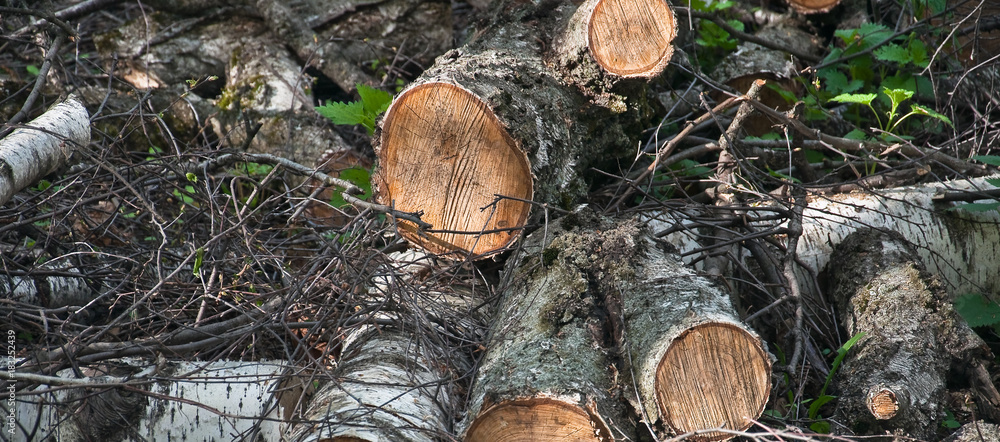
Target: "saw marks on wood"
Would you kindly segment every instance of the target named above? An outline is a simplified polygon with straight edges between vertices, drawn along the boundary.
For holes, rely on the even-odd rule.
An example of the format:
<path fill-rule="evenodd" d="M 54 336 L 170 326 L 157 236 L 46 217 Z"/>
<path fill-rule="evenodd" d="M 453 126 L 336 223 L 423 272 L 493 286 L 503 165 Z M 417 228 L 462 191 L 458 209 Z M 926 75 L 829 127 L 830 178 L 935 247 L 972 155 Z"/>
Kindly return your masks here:
<path fill-rule="evenodd" d="M 662 359 L 657 370 L 656 383 L 657 399 L 668 424 L 680 433 L 719 427 L 734 430 L 745 430 L 752 424 L 751 419 L 760 415 L 768 399 L 770 387 L 770 360 L 757 340 L 742 329 L 729 324 L 708 323 L 691 328 L 675 340 Z M 719 440 L 731 438 L 732 434 L 716 433 L 703 436 L 699 440 Z"/>
<path fill-rule="evenodd" d="M 489 409 L 476 418 L 464 440 L 469 442 L 575 441 L 582 442 L 591 441 L 595 442 L 613 440 L 610 431 L 602 421 L 592 418 L 587 411 L 581 408 L 561 401 L 542 398 L 531 398 L 502 403 Z"/>
<path fill-rule="evenodd" d="M 603 0 L 596 5 L 592 14 L 589 26 L 589 47 L 596 61 L 608 72 L 625 77 L 650 77 L 658 75 L 669 61 L 673 51 L 671 42 L 676 35 L 676 27 L 674 15 L 664 0 Z"/>
<path fill-rule="evenodd" d="M 406 212 L 423 212 L 423 220 L 433 225 L 432 233 L 419 233 L 410 225 L 402 221 L 404 237 L 436 252 L 466 251 L 477 255 L 488 254 L 506 246 L 516 237 L 526 221 L 530 207 L 527 203 L 509 199 L 498 199 L 497 194 L 529 201 L 532 197 L 532 178 L 526 157 L 488 106 L 467 90 L 451 84 L 436 82 L 417 86 L 401 94 L 386 113 L 379 152 L 378 201 Z"/>

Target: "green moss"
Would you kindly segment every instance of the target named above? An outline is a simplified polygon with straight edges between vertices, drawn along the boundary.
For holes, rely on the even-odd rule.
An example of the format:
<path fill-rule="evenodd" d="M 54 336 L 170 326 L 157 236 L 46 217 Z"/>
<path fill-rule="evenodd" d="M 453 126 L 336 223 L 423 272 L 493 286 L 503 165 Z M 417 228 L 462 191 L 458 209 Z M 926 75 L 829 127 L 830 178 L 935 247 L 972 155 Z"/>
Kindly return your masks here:
<path fill-rule="evenodd" d="M 553 248 L 548 248 L 543 251 L 542 257 L 543 259 L 543 266 L 547 267 L 551 266 L 554 261 L 558 258 L 560 252 L 559 249 Z"/>

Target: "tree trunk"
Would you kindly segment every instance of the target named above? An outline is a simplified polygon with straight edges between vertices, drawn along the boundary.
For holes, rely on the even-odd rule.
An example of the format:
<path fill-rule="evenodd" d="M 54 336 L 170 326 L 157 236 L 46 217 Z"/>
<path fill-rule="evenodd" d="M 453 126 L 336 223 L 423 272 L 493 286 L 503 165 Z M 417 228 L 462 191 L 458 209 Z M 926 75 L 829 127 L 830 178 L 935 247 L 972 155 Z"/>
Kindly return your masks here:
<path fill-rule="evenodd" d="M 836 249 L 831 259 L 840 264 L 827 270 L 828 295 L 837 308 L 838 315 L 850 335 L 866 334 L 850 351 L 835 379 L 839 397 L 838 412 L 843 422 L 851 422 L 851 430 L 858 434 L 891 434 L 929 440 L 939 439 L 944 417 L 946 383 L 950 368 L 956 363 L 966 369 L 989 363 L 992 359 L 989 349 L 953 309 L 953 300 L 936 280 L 926 273 L 913 247 L 897 234 L 885 234 L 870 230 L 860 230 L 847 237 Z M 980 403 L 980 409 L 994 406 Z"/>
<path fill-rule="evenodd" d="M 762 413 L 770 387 L 770 359 L 758 337 L 739 322 L 728 296 L 658 249 L 635 220 L 614 223 L 585 214 L 572 214 L 531 235 L 506 270 L 499 313 L 473 389 L 466 440 L 551 440 L 571 434 L 585 434 L 584 440 L 611 440 L 617 437 L 633 437 L 635 428 L 622 407 L 622 400 L 628 397 L 650 425 L 658 420 L 675 433 L 718 428 L 744 430 Z M 702 433 L 702 440 L 728 439 L 725 433 Z M 630 386 L 633 375 L 638 388 Z"/>
<path fill-rule="evenodd" d="M 90 125 L 88 112 L 76 97 L 72 96 L 53 107 L 34 120 L 0 140 L 0 205 L 5 204 L 20 190 L 33 184 L 46 175 L 55 171 L 65 163 L 76 146 L 86 146 L 90 140 Z"/>
<path fill-rule="evenodd" d="M 286 407 L 279 407 L 279 401 L 302 393 L 302 388 L 278 389 L 287 366 L 283 363 L 226 361 L 210 362 L 151 362 L 134 359 L 123 359 L 91 367 L 80 368 L 84 377 L 78 377 L 72 369 L 60 371 L 58 377 L 34 377 L 14 372 L 18 380 L 43 383 L 33 392 L 18 392 L 14 416 L 17 420 L 17 431 L 10 440 L 45 440 L 66 441 L 91 440 L 114 441 L 149 440 L 232 440 L 241 437 L 252 440 L 278 441 L 283 431 Z M 5 425 L 3 437 L 10 436 Z"/>
<path fill-rule="evenodd" d="M 551 4 L 506 3 L 503 16 L 461 49 L 448 52 L 396 99 L 381 122 L 375 145 L 380 167 L 373 183 L 379 202 L 407 212 L 423 211 L 423 219 L 434 226 L 431 232 L 417 232 L 409 223 L 401 223 L 403 236 L 435 252 L 464 252 L 482 256 L 498 252 L 513 241 L 528 218 L 531 202 L 571 208 L 588 190 L 581 176 L 588 168 L 631 152 L 641 119 L 642 93 L 637 83 L 619 83 L 621 77 L 645 77 L 657 75 L 671 55 L 670 41 L 675 33 L 673 15 L 666 3 L 655 1 L 632 1 L 625 10 L 642 9 L 647 13 L 621 16 L 622 6 L 618 0 L 591 0 L 578 7 L 566 2 L 553 9 Z"/>

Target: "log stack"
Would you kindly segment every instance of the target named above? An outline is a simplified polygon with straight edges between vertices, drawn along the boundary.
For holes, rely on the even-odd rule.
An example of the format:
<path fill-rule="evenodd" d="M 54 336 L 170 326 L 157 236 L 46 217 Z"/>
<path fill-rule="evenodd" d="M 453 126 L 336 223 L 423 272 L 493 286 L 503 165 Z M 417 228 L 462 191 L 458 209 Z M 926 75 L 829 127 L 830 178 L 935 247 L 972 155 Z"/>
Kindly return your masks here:
<path fill-rule="evenodd" d="M 672 55 L 671 41 L 676 33 L 674 17 L 667 3 L 657 0 L 590 0 L 577 7 L 571 3 L 506 4 L 501 18 L 463 47 L 445 54 L 406 90 L 399 95 L 384 116 L 374 144 L 380 165 L 374 183 L 378 201 L 402 211 L 423 213 L 423 219 L 434 226 L 432 231 L 420 232 L 403 221 L 403 234 L 410 240 L 437 253 L 455 252 L 483 256 L 498 252 L 517 238 L 531 211 L 531 202 L 569 208 L 587 192 L 582 175 L 589 167 L 609 163 L 634 149 L 640 121 L 641 83 L 624 79 L 658 76 Z"/>
<path fill-rule="evenodd" d="M 570 215 L 529 236 L 522 251 L 511 261 L 500 290 L 503 297 L 473 389 L 465 440 L 613 440 L 637 435 L 636 419 L 629 415 L 626 401 L 651 425 L 674 434 L 697 433 L 697 440 L 730 439 L 731 431 L 745 430 L 759 417 L 769 396 L 771 359 L 758 336 L 741 324 L 727 294 L 683 265 L 678 259 L 663 252 L 635 220 L 614 222 L 583 213 Z"/>

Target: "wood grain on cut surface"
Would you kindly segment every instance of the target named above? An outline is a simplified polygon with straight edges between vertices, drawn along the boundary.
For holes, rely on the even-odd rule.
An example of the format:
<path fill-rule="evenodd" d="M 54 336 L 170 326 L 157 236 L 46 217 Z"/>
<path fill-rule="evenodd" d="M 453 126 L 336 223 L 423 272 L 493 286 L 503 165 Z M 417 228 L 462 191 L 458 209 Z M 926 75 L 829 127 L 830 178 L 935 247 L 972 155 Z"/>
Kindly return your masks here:
<path fill-rule="evenodd" d="M 606 70 L 617 75 L 628 77 L 656 75 L 669 60 L 673 50 L 671 42 L 676 34 L 674 15 L 664 0 L 603 0 L 595 6 L 589 25 L 589 46 L 596 61 Z"/>
<path fill-rule="evenodd" d="M 752 420 L 761 414 L 770 392 L 768 358 L 758 340 L 739 327 L 720 323 L 708 323 L 689 329 L 673 343 L 662 359 L 656 374 L 656 388 L 658 399 L 667 423 L 680 433 L 720 427 L 735 430 L 744 430 L 752 424 Z M 732 438 L 729 433 L 716 433 L 700 437 L 705 440 L 716 440 Z"/>
<path fill-rule="evenodd" d="M 436 82 L 423 84 L 404 92 L 388 110 L 383 127 L 379 178 L 383 187 L 378 195 L 381 203 L 394 205 L 397 210 L 424 213 L 423 220 L 433 225 L 434 232 L 424 236 L 412 231 L 407 237 L 436 252 L 467 251 L 477 254 L 489 253 L 505 246 L 515 238 L 526 221 L 529 208 L 527 203 L 504 198 L 494 205 L 498 195 L 528 200 L 532 198 L 532 180 L 527 159 L 490 109 L 476 96 L 455 85 Z"/>

